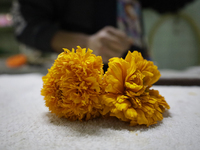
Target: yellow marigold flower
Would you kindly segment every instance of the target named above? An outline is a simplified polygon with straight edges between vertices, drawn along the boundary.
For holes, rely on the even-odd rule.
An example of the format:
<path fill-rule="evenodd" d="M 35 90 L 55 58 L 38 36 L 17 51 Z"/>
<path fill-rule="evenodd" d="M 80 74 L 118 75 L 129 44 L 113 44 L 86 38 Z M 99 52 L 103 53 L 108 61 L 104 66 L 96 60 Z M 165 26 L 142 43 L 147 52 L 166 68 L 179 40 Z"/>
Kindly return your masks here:
<path fill-rule="evenodd" d="M 48 71 L 47 75 L 43 77 L 43 87 L 41 91 L 41 96 L 43 94 L 46 105 L 52 113 L 54 113 L 60 117 L 65 117 L 71 120 L 88 120 L 96 117 L 100 115 L 99 111 L 102 107 L 100 103 L 101 85 L 102 84 L 103 70 L 102 58 L 100 56 L 96 56 L 92 53 L 93 51 L 89 49 L 87 50 L 77 46 L 76 52 L 72 48 L 72 52 L 69 50 L 64 48 L 64 52 L 58 55 L 58 57 L 55 61 L 53 65 Z"/>
<path fill-rule="evenodd" d="M 138 124 L 140 125 L 144 124 L 148 126 L 154 124 L 163 119 L 162 113 L 164 112 L 165 108 L 169 109 L 170 108 L 163 97 L 159 93 L 158 91 L 154 90 L 150 90 L 150 87 L 160 78 L 160 73 L 155 65 L 150 61 L 143 59 L 142 55 L 136 51 L 132 52 L 134 53 L 129 52 L 125 59 L 119 58 L 111 58 L 109 61 L 109 66 L 108 70 L 105 74 L 103 80 L 104 88 L 104 92 L 105 92 L 102 96 L 102 101 L 101 101 L 104 106 L 102 113 L 103 115 L 108 114 L 111 116 L 115 116 L 121 120 L 124 121 L 130 122 L 130 125 L 133 126 Z"/>

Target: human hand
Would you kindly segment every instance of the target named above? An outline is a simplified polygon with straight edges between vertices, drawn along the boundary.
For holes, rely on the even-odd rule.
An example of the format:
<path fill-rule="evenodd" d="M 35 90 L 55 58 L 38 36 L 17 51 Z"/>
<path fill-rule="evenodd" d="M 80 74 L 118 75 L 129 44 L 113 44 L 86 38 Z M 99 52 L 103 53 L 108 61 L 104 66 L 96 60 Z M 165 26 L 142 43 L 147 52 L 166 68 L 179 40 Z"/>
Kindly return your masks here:
<path fill-rule="evenodd" d="M 102 56 L 103 62 L 106 63 L 107 63 L 110 58 L 115 57 L 121 57 L 125 50 L 128 50 L 133 43 L 132 39 L 127 36 L 123 31 L 120 31 L 120 30 L 110 26 L 106 26 L 108 27 L 105 27 L 96 33 L 92 35 L 88 38 L 88 42 L 87 47 L 93 50 L 94 54 L 98 56 Z"/>

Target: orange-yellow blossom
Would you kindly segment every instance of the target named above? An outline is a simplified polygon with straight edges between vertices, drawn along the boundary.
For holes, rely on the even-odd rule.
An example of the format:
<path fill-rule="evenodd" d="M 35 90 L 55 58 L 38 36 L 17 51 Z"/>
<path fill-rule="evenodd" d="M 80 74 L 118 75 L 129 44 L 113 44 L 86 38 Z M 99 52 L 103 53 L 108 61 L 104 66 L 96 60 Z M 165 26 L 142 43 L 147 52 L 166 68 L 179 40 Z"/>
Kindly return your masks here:
<path fill-rule="evenodd" d="M 140 125 L 144 124 L 148 126 L 154 124 L 163 119 L 162 113 L 164 112 L 165 108 L 169 109 L 170 108 L 163 97 L 159 93 L 159 92 L 155 90 L 151 90 L 150 88 L 160 77 L 160 73 L 157 68 L 152 61 L 148 61 L 142 57 L 141 53 L 134 51 L 133 53 L 129 52 L 125 59 L 119 58 L 111 58 L 109 61 L 109 66 L 108 70 L 105 74 L 103 80 L 104 88 L 104 92 L 105 92 L 102 96 L 102 102 L 103 108 L 102 115 L 109 114 L 110 116 L 114 116 L 120 119 L 120 120 L 130 122 L 130 125 L 133 126 L 138 124 Z"/>
<path fill-rule="evenodd" d="M 55 61 L 53 65 L 48 71 L 47 75 L 43 77 L 43 87 L 41 93 L 44 97 L 46 105 L 52 113 L 54 113 L 60 117 L 65 117 L 71 120 L 88 120 L 100 116 L 99 110 L 102 109 L 99 97 L 101 93 L 101 88 L 103 73 L 103 69 L 102 58 L 99 56 L 95 56 L 90 49 L 87 50 L 77 46 L 76 52 L 73 48 L 72 51 L 64 48 L 64 52 L 58 55 L 58 57 Z"/>

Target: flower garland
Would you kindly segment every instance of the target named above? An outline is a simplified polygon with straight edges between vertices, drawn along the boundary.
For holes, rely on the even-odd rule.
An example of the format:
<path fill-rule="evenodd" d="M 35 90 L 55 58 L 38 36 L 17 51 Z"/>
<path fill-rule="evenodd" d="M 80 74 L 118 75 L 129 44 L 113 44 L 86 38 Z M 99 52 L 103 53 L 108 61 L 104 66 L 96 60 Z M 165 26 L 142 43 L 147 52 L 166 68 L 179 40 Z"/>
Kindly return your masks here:
<path fill-rule="evenodd" d="M 100 56 L 95 56 L 90 49 L 87 50 L 77 46 L 76 52 L 73 48 L 72 51 L 64 48 L 64 52 L 60 53 L 52 66 L 48 71 L 47 75 L 43 77 L 43 87 L 40 94 L 43 95 L 46 105 L 52 113 L 54 113 L 59 117 L 65 117 L 71 120 L 87 120 L 105 115 L 114 116 L 123 121 L 129 122 L 131 126 L 140 125 L 146 125 L 148 126 L 154 124 L 163 119 L 162 113 L 170 107 L 165 100 L 163 96 L 161 96 L 157 90 L 150 89 L 153 84 L 160 78 L 160 73 L 152 61 L 148 61 L 142 57 L 141 53 L 136 51 L 128 53 L 125 59 L 115 57 L 110 59 L 108 65 L 109 66 L 108 70 L 104 75 L 102 59 Z"/>

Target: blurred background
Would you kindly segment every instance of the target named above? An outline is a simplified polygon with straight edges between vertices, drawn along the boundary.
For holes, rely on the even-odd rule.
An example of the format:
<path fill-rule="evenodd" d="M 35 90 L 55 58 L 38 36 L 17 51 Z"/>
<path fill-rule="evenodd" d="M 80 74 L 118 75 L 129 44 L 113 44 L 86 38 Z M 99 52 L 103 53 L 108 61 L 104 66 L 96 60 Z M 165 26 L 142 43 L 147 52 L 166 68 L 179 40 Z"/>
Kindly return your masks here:
<path fill-rule="evenodd" d="M 176 14 L 164 13 L 160 13 L 151 8 L 147 8 L 143 9 L 143 14 L 144 24 L 146 35 L 150 50 L 150 54 L 152 59 L 159 69 L 164 70 L 162 69 L 184 70 L 191 67 L 200 65 L 200 4 L 200 0 L 196 0 L 190 3 L 189 3 Z M 14 36 L 14 30 L 12 26 L 12 17 L 10 13 L 11 5 L 13 0 L 0 0 L 0 74 L 7 73 L 39 72 L 45 73 L 48 67 L 52 64 L 54 59 L 56 58 L 56 54 L 47 54 L 47 57 L 43 57 L 43 59 L 40 59 L 40 52 L 29 49 L 23 45 L 19 44 L 16 40 Z M 8 57 L 23 53 L 29 57 L 29 63 L 31 64 L 31 68 L 27 66 L 23 66 L 19 68 L 13 68 L 6 67 L 6 61 Z M 43 68 L 37 66 L 42 66 L 43 64 Z"/>
<path fill-rule="evenodd" d="M 14 31 L 12 27 L 12 17 L 10 13 L 10 11 L 12 0 L 0 0 L 0 56 L 6 56 L 19 53 L 19 46 L 16 40 L 15 39 L 13 32 Z"/>
<path fill-rule="evenodd" d="M 159 14 L 151 9 L 143 9 L 144 23 L 146 32 L 151 52 L 152 59 L 153 59 L 160 69 L 176 69 L 180 70 L 185 69 L 192 66 L 200 65 L 200 0 L 196 0 L 191 3 L 189 3 L 182 9 L 176 14 Z"/>

